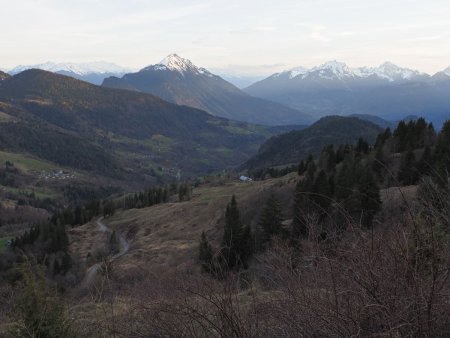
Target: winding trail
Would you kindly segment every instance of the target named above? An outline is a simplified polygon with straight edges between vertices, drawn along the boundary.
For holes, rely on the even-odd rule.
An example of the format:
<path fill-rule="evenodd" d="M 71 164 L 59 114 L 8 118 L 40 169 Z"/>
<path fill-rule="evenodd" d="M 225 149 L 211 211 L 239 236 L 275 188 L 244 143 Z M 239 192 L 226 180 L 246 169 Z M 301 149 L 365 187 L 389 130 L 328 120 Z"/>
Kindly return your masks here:
<path fill-rule="evenodd" d="M 81 284 L 84 287 L 89 287 L 92 283 L 96 277 L 97 273 L 101 266 L 101 263 L 96 263 L 90 267 L 87 271 L 85 276 Z M 126 254 L 129 250 L 130 244 L 122 234 L 116 232 L 119 241 L 120 247 L 120 251 L 111 258 L 111 262 L 115 260 Z M 99 217 L 96 222 L 101 232 L 107 233 L 111 233 L 114 231 L 106 225 L 103 221 L 103 217 Z"/>

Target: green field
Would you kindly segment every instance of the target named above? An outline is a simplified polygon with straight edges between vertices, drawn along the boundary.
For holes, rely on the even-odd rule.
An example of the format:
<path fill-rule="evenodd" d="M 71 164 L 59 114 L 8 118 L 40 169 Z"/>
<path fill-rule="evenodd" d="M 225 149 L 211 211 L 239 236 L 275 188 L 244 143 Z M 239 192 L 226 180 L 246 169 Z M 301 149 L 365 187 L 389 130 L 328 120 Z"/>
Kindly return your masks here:
<path fill-rule="evenodd" d="M 46 170 L 47 171 L 54 170 L 56 166 L 49 162 L 42 160 L 33 158 L 23 154 L 13 153 L 4 152 L 0 151 L 0 165 L 7 161 L 13 162 L 15 166 L 25 171 L 29 171 L 33 170 L 38 171 Z"/>
<path fill-rule="evenodd" d="M 1 189 L 15 194 L 17 195 L 24 194 L 28 195 L 32 193 L 34 193 L 35 197 L 41 199 L 49 198 L 52 199 L 58 197 L 58 195 L 54 192 L 49 189 L 38 187 L 40 188 L 23 187 L 19 188 L 7 187 L 1 186 Z"/>

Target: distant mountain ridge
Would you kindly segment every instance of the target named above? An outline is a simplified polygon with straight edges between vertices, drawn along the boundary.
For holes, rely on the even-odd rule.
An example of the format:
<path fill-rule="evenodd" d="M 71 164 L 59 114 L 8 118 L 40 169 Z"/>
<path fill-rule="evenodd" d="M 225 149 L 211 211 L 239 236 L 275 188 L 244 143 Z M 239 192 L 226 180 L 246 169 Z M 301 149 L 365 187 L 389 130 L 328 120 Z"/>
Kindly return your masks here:
<path fill-rule="evenodd" d="M 236 120 L 267 125 L 278 125 L 307 124 L 312 122 L 313 117 L 309 115 L 277 103 L 253 97 L 245 93 L 227 81 L 203 68 L 195 66 L 191 61 L 180 57 L 175 54 L 171 54 L 159 63 L 143 68 L 139 72 L 126 74 L 122 78 L 111 77 L 104 80 L 103 85 L 105 87 L 138 91 L 155 95 L 160 97 L 167 101 L 204 110 L 214 115 Z"/>
<path fill-rule="evenodd" d="M 99 85 L 103 82 L 104 78 L 112 76 L 121 76 L 131 70 L 109 62 L 100 61 L 98 62 L 73 63 L 73 62 L 62 63 L 49 62 L 41 64 L 31 65 L 21 65 L 11 69 L 8 73 L 12 75 L 15 75 L 23 71 L 31 69 L 39 69 L 59 74 L 73 77 L 77 79 Z"/>
<path fill-rule="evenodd" d="M 243 164 L 241 168 L 251 170 L 267 167 L 285 165 L 298 164 L 301 160 L 306 158 L 309 154 L 318 155 L 324 146 L 330 145 L 353 144 L 361 137 L 370 142 L 374 142 L 377 136 L 383 129 L 379 126 L 371 122 L 353 117 L 329 116 L 321 119 L 307 128 L 290 132 L 272 137 L 261 146 L 257 154 Z"/>
<path fill-rule="evenodd" d="M 450 117 L 450 76 L 447 71 L 440 72 L 432 76 L 415 70 L 400 67 L 388 62 L 376 67 L 370 67 L 350 68 L 343 62 L 332 61 L 310 69 L 299 67 L 283 72 L 275 74 L 244 89 L 248 94 L 278 102 L 302 111 L 306 111 L 314 116 L 363 114 L 376 115 L 389 120 L 398 120 L 407 115 L 414 115 L 423 116 L 439 125 L 446 119 Z"/>
<path fill-rule="evenodd" d="M 429 77 L 428 74 L 407 68 L 400 67 L 390 62 L 386 62 L 377 67 L 367 67 L 351 68 L 344 63 L 334 60 L 309 69 L 301 66 L 279 73 L 274 74 L 270 77 L 288 77 L 291 79 L 297 78 L 304 79 L 316 77 L 327 79 L 349 79 L 377 77 L 390 82 L 405 80 L 410 80 L 419 77 Z"/>
<path fill-rule="evenodd" d="M 0 107 L 3 115 L 0 124 L 0 150 L 27 153 L 60 165 L 120 177 L 143 184 L 150 178 L 154 180 L 157 170 L 162 175 L 170 172 L 173 177 L 178 170 L 184 176 L 208 173 L 237 165 L 256 152 L 257 146 L 274 133 L 267 128 L 219 118 L 197 109 L 170 103 L 150 94 L 99 87 L 79 80 L 45 71 L 32 69 L 0 81 Z"/>

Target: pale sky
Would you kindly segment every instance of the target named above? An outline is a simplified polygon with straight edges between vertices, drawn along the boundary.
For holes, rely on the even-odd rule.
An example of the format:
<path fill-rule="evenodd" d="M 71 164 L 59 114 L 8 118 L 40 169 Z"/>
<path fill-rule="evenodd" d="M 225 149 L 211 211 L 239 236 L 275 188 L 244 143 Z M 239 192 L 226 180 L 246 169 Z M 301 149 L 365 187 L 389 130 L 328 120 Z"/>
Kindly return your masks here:
<path fill-rule="evenodd" d="M 20 64 L 36 64 L 48 61 L 63 62 L 83 62 L 104 60 L 135 69 L 156 63 L 172 52 L 190 59 L 196 64 L 221 73 L 266 75 L 300 65 L 309 67 L 334 59 L 345 62 L 351 66 L 374 66 L 387 61 L 433 74 L 450 66 L 450 0 L 280 0 L 276 1 L 254 0 L 11 0 L 0 0 L 0 68 L 7 69 Z"/>

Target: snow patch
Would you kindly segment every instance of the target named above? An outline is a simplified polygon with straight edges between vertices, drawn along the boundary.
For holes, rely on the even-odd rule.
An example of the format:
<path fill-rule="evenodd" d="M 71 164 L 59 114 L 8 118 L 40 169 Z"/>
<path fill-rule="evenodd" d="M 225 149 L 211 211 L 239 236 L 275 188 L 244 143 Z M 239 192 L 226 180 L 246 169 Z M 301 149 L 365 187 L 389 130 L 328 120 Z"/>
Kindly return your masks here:
<path fill-rule="evenodd" d="M 169 70 L 170 71 L 174 71 L 179 73 L 183 76 L 188 73 L 199 75 L 204 75 L 210 77 L 214 77 L 214 75 L 204 68 L 200 68 L 196 66 L 189 60 L 181 57 L 176 54 L 171 54 L 162 60 L 157 64 L 146 67 L 141 70 L 142 71 L 148 70 L 165 71 Z"/>

